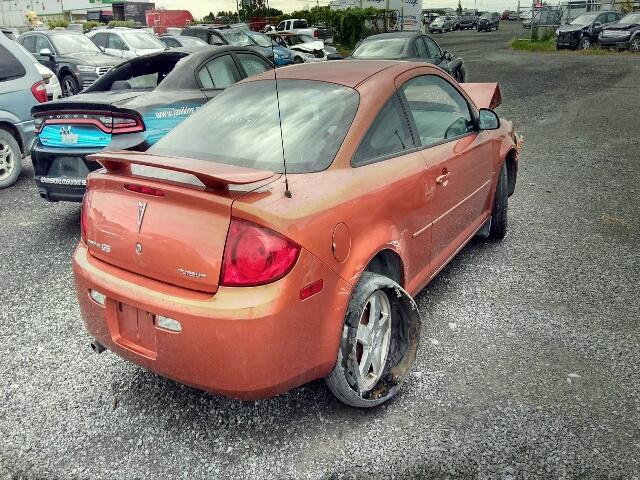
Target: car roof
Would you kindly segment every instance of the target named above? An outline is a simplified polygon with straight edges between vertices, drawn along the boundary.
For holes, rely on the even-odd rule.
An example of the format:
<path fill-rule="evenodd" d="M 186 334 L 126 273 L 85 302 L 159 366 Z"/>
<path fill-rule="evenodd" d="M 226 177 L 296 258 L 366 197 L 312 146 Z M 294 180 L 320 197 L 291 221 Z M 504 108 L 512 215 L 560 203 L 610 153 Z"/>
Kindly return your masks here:
<path fill-rule="evenodd" d="M 365 37 L 365 41 L 373 39 L 390 38 L 411 38 L 417 36 L 424 35 L 420 32 L 389 32 L 380 34 L 372 35 L 366 38 Z"/>
<path fill-rule="evenodd" d="M 325 62 L 309 63 L 281 68 L 277 70 L 277 80 L 313 80 L 338 84 L 353 88 L 363 83 L 372 77 L 380 74 L 394 78 L 404 72 L 418 67 L 438 69 L 434 65 L 393 60 L 343 60 L 331 62 L 331 68 L 326 68 Z M 275 73 L 271 70 L 250 78 L 247 81 L 274 79 Z"/>

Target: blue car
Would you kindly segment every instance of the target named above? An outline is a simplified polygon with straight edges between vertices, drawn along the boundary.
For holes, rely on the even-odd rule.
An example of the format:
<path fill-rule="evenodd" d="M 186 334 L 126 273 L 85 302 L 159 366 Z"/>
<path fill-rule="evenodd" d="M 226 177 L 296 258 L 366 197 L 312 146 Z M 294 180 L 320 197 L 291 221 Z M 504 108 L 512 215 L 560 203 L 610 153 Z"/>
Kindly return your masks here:
<path fill-rule="evenodd" d="M 258 46 L 266 48 L 272 48 L 274 55 L 274 62 L 276 66 L 282 66 L 294 63 L 294 56 L 290 50 L 279 45 L 266 35 L 258 32 L 250 31 L 246 31 L 247 34 L 254 43 Z"/>

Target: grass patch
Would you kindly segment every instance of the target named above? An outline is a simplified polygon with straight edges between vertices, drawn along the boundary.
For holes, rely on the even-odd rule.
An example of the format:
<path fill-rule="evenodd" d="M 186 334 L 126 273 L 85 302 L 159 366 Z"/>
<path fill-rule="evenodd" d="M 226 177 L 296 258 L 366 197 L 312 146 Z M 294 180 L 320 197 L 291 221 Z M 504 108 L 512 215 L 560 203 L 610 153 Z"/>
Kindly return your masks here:
<path fill-rule="evenodd" d="M 638 55 L 627 50 L 623 51 L 619 51 L 610 49 L 605 49 L 599 48 L 596 44 L 593 48 L 586 50 L 579 49 L 575 50 L 568 49 L 556 50 L 555 39 L 551 38 L 543 41 L 531 41 L 527 39 L 514 39 L 511 43 L 512 50 L 528 51 L 532 52 L 561 53 L 577 55 L 632 55 Z"/>
<path fill-rule="evenodd" d="M 353 50 L 343 45 L 337 43 L 333 45 L 337 50 L 337 52 L 345 58 L 350 56 Z"/>
<path fill-rule="evenodd" d="M 517 50 L 539 52 L 555 52 L 556 50 L 555 39 L 550 39 L 543 41 L 533 41 L 522 39 L 514 39 L 511 43 L 512 49 Z"/>

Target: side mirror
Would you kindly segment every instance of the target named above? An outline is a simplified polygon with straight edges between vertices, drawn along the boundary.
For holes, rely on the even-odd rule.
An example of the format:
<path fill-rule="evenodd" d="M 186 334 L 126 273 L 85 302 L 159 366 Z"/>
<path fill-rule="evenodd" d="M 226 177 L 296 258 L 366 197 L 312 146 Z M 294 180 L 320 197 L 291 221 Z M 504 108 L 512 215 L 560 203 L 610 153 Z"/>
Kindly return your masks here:
<path fill-rule="evenodd" d="M 39 51 L 39 55 L 44 56 L 52 57 L 53 56 L 51 50 L 47 48 L 44 48 Z"/>
<path fill-rule="evenodd" d="M 500 128 L 500 122 L 499 118 L 495 112 L 489 109 L 483 108 L 479 110 L 479 130 L 494 130 Z"/>
<path fill-rule="evenodd" d="M 98 46 L 99 49 L 104 53 L 106 53 L 106 51 L 105 47 L 102 46 Z"/>
<path fill-rule="evenodd" d="M 446 60 L 448 61 L 452 60 L 453 57 L 451 53 L 445 50 L 441 52 L 441 57 Z"/>
<path fill-rule="evenodd" d="M 601 26 L 603 24 L 600 22 L 595 22 L 594 27 L 595 28 L 597 28 Z"/>

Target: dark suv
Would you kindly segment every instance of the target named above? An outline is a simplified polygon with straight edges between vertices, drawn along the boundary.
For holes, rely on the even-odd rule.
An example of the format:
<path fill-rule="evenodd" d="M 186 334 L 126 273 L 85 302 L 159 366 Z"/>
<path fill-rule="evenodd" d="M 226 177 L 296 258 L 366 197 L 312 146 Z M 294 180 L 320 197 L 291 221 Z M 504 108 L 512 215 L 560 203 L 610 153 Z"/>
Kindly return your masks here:
<path fill-rule="evenodd" d="M 460 22 L 459 26 L 460 30 L 473 29 L 475 29 L 477 24 L 477 19 L 475 15 L 464 15 L 460 18 Z"/>
<path fill-rule="evenodd" d="M 603 30 L 599 37 L 599 43 L 604 48 L 627 49 L 636 53 L 640 53 L 640 11 L 628 14 L 616 23 L 609 26 Z"/>
<path fill-rule="evenodd" d="M 571 48 L 590 49 L 592 45 L 598 41 L 598 37 L 602 30 L 611 24 L 618 21 L 623 17 L 622 13 L 613 11 L 603 11 L 605 12 L 590 13 L 581 15 L 576 18 L 567 25 L 563 25 L 556 30 L 556 49 L 567 48 Z"/>
<path fill-rule="evenodd" d="M 40 63 L 46 66 L 54 72 L 60 81 L 64 96 L 71 96 L 90 86 L 99 78 L 120 62 L 120 60 L 104 53 L 87 37 L 82 33 L 65 30 L 55 30 L 51 31 L 36 31 L 25 33 L 19 36 L 16 41 L 33 54 Z"/>
<path fill-rule="evenodd" d="M 500 15 L 496 12 L 488 12 L 483 14 L 478 20 L 477 25 L 477 31 L 490 31 L 495 28 L 497 31 L 499 27 Z"/>

